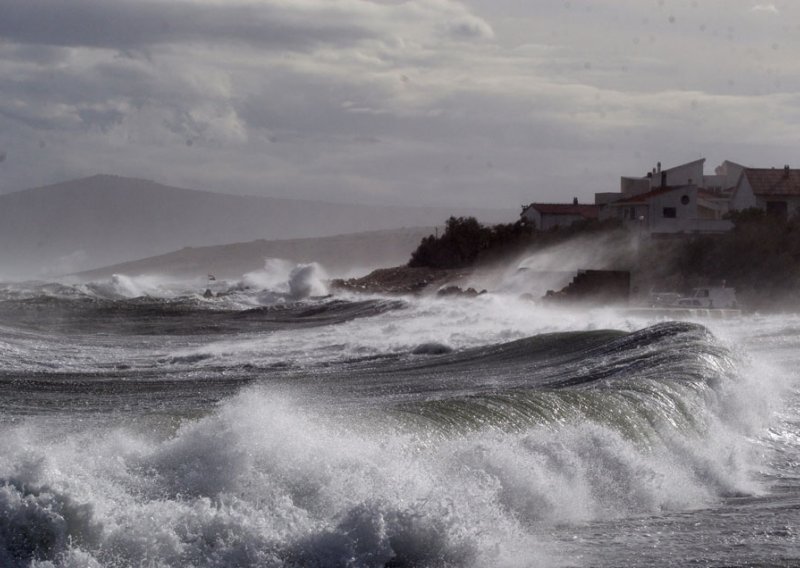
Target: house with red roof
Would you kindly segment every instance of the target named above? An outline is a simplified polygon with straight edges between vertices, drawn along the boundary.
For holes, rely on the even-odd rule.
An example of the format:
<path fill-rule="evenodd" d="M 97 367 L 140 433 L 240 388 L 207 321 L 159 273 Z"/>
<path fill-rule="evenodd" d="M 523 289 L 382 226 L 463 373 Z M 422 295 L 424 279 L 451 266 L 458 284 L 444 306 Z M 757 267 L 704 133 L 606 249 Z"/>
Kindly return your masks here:
<path fill-rule="evenodd" d="M 642 177 L 621 177 L 619 192 L 596 193 L 594 205 L 579 204 L 576 197 L 571 204 L 533 203 L 523 207 L 521 218 L 534 224 L 537 229 L 542 230 L 568 226 L 577 221 L 592 219 L 617 219 L 636 228 L 643 234 L 655 236 L 675 236 L 683 234 L 720 233 L 730 230 L 734 225 L 726 217 L 730 211 L 756 207 L 776 216 L 787 218 L 800 213 L 800 169 L 749 168 L 730 161 L 723 162 L 712 175 L 704 174 L 705 159 L 699 159 L 663 170 L 660 163 Z"/>
<path fill-rule="evenodd" d="M 739 210 L 754 207 L 760 208 L 770 214 L 785 218 L 791 217 L 800 211 L 800 169 L 792 169 L 787 165 L 780 169 L 744 168 L 731 197 L 731 209 Z"/>
<path fill-rule="evenodd" d="M 533 225 L 537 230 L 548 230 L 558 227 L 567 227 L 576 222 L 597 219 L 601 206 L 589 204 L 579 204 L 577 198 L 574 198 L 572 203 L 533 203 L 522 208 L 521 217 L 522 221 Z"/>

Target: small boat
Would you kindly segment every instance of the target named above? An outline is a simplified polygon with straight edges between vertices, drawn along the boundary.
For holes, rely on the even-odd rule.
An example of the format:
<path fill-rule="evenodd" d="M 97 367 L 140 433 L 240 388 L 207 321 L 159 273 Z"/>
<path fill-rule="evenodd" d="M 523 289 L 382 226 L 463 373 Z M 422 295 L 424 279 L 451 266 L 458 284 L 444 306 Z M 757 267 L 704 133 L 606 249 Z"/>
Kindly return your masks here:
<path fill-rule="evenodd" d="M 667 317 L 674 318 L 678 317 L 699 318 L 726 318 L 737 317 L 741 315 L 736 299 L 735 288 L 727 287 L 723 282 L 723 286 L 702 287 L 694 288 L 690 296 L 681 296 L 675 293 L 662 292 L 658 293 L 651 293 L 649 305 L 640 307 L 632 307 L 625 310 L 625 314 L 642 317 Z"/>
<path fill-rule="evenodd" d="M 738 305 L 736 299 L 735 288 L 727 287 L 723 284 L 722 286 L 710 287 L 703 287 L 695 288 L 691 296 L 679 298 L 672 306 L 676 307 L 702 308 L 715 309 L 737 309 Z"/>

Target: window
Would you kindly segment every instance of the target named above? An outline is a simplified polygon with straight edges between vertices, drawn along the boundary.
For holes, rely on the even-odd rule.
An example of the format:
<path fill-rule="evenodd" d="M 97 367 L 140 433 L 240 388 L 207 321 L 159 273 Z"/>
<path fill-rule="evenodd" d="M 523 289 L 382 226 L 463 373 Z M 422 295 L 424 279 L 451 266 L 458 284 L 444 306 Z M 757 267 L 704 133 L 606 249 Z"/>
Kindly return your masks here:
<path fill-rule="evenodd" d="M 683 195 L 681 198 L 681 204 L 684 205 L 688 205 L 690 202 L 690 197 L 687 195 Z"/>
<path fill-rule="evenodd" d="M 665 218 L 676 218 L 676 208 L 674 207 L 664 207 L 662 212 L 662 216 Z"/>
<path fill-rule="evenodd" d="M 766 201 L 766 210 L 767 214 L 780 218 L 785 219 L 788 217 L 788 207 L 786 201 Z"/>

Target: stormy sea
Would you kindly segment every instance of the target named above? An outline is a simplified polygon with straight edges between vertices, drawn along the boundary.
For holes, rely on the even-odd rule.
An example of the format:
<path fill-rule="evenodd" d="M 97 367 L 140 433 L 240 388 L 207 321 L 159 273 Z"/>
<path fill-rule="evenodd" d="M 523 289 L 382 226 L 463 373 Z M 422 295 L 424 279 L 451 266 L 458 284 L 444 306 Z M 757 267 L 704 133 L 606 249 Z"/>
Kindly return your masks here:
<path fill-rule="evenodd" d="M 387 297 L 328 291 L 312 265 L 288 271 L 266 270 L 232 281 L 190 283 L 120 276 L 91 283 L 30 282 L 0 285 L 0 567 L 250 566 L 267 567 L 800 566 L 800 315 L 746 315 L 740 318 L 684 322 L 634 317 L 607 307 L 548 308 L 509 292 L 467 297 Z"/>

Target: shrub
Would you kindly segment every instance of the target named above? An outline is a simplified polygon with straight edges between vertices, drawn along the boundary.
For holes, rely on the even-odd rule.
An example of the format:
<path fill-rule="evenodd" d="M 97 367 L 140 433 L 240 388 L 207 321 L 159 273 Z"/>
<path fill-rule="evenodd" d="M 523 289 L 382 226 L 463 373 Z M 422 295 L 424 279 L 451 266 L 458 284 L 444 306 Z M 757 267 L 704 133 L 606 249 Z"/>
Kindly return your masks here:
<path fill-rule="evenodd" d="M 473 217 L 450 217 L 446 223 L 445 231 L 438 237 L 431 235 L 423 239 L 418 247 L 412 254 L 408 265 L 412 267 L 453 268 L 463 268 L 475 264 L 481 255 L 490 250 L 494 251 L 512 246 L 528 239 L 533 231 L 532 227 L 520 223 L 502 224 L 489 227 L 482 225 Z"/>

